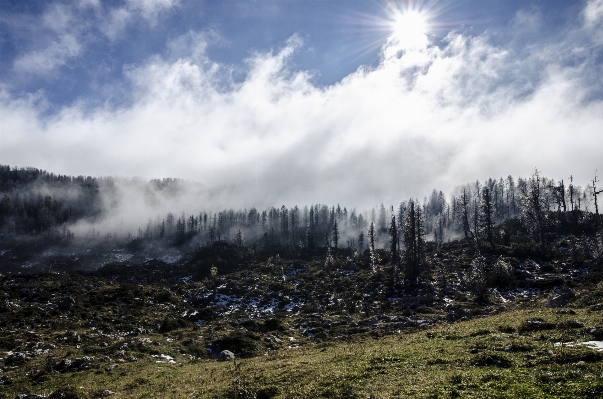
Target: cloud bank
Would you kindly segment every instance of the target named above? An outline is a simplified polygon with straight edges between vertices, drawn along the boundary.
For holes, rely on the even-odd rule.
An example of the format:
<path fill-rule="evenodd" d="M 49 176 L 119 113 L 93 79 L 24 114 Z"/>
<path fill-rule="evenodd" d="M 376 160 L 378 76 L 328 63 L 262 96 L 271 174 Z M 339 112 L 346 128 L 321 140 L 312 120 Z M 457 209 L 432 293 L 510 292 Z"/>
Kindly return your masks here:
<path fill-rule="evenodd" d="M 434 187 L 449 192 L 455 186 L 472 180 L 510 175 L 528 176 L 536 166 L 546 175 L 560 179 L 575 175 L 586 181 L 603 168 L 603 85 L 601 72 L 603 0 L 588 1 L 580 18 L 554 41 L 537 34 L 537 13 L 520 12 L 510 26 L 514 34 L 495 46 L 489 35 L 474 36 L 452 31 L 442 43 L 408 49 L 392 38 L 381 48 L 381 61 L 376 68 L 362 67 L 333 86 L 317 87 L 310 72 L 296 70 L 289 60 L 304 44 L 295 34 L 281 48 L 255 53 L 247 59 L 243 79 L 234 79 L 235 67 L 212 61 L 205 50 L 217 39 L 212 32 L 192 32 L 167 44 L 168 56 L 157 55 L 124 70 L 132 101 L 126 107 L 71 105 L 50 116 L 43 116 L 37 99 L 0 92 L 0 117 L 2 121 L 1 164 L 34 166 L 65 174 L 136 176 L 145 178 L 178 177 L 201 183 L 209 189 L 228 188 L 228 202 L 242 207 L 323 203 L 365 207 L 383 202 L 395 204 L 406 198 L 427 195 Z M 117 35 L 134 11 L 152 21 L 163 8 L 174 6 L 173 2 L 157 1 L 152 4 L 133 1 L 111 15 L 103 26 L 109 39 Z M 78 55 L 78 45 L 71 43 L 69 29 L 58 27 L 58 39 L 41 52 L 56 65 Z M 43 69 L 32 52 L 17 60 L 17 66 Z M 205 204 L 205 208 L 222 206 L 223 197 L 215 204 Z"/>

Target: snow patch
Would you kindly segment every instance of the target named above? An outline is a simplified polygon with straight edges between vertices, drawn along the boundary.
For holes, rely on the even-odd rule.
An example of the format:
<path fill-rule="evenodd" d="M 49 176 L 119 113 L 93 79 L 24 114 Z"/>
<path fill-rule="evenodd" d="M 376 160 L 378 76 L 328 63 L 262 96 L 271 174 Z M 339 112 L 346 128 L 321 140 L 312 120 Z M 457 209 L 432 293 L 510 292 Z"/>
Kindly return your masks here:
<path fill-rule="evenodd" d="M 568 347 L 585 346 L 589 347 L 598 351 L 603 351 L 603 341 L 587 341 L 585 342 L 576 343 L 572 342 L 558 342 L 553 345 L 556 346 L 564 346 Z"/>

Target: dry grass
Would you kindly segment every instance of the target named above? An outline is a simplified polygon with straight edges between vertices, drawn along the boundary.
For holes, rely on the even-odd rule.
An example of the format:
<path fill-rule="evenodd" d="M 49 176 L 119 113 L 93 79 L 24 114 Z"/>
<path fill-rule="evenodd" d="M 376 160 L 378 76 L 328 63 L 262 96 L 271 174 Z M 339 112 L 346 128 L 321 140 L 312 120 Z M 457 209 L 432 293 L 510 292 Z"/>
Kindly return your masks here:
<path fill-rule="evenodd" d="M 586 326 L 596 325 L 600 320 L 600 313 L 580 309 L 573 313 L 561 313 L 548 309 L 516 310 L 485 318 L 444 326 L 421 332 L 347 342 L 305 343 L 298 349 L 285 349 L 234 362 L 219 362 L 207 359 L 195 360 L 178 353 L 178 340 L 158 347 L 162 352 L 174 356 L 176 364 L 160 363 L 148 353 L 137 354 L 139 361 L 122 363 L 110 373 L 103 367 L 78 372 L 50 373 L 39 382 L 32 381 L 31 373 L 44 367 L 45 359 L 38 358 L 26 367 L 25 373 L 13 376 L 13 383 L 3 388 L 5 395 L 12 397 L 19 393 L 29 392 L 47 395 L 63 386 L 81 387 L 92 396 L 104 389 L 114 391 L 112 398 L 365 398 L 436 398 L 443 397 L 505 398 L 514 397 L 547 398 L 592 398 L 603 393 L 603 367 L 600 354 L 588 349 L 553 345 L 559 341 L 579 341 L 588 339 L 572 320 L 578 320 Z M 519 328 L 525 321 L 538 318 L 555 325 L 554 329 L 524 331 Z M 150 335 L 153 340 L 165 342 L 164 336 Z M 68 354 L 56 352 L 55 359 Z M 73 350 L 71 356 L 83 355 Z"/>

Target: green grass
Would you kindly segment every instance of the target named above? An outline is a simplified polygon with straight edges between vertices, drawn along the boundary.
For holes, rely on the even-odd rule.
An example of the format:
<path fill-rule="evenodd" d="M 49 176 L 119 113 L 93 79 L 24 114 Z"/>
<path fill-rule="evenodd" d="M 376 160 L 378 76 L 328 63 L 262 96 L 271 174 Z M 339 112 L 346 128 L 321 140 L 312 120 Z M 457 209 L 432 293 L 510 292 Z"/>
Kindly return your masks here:
<path fill-rule="evenodd" d="M 112 371 L 106 371 L 107 363 L 101 363 L 89 370 L 65 373 L 45 372 L 45 365 L 52 360 L 40 355 L 13 375 L 9 368 L 3 372 L 12 378 L 12 384 L 4 386 L 0 392 L 9 397 L 28 392 L 48 395 L 61 387 L 79 387 L 91 397 L 104 389 L 113 391 L 111 398 L 406 398 L 592 398 L 603 396 L 603 355 L 590 349 L 582 347 L 554 346 L 559 341 L 584 341 L 589 339 L 573 320 L 578 320 L 588 327 L 600 322 L 600 312 L 578 309 L 574 312 L 561 313 L 550 309 L 508 311 L 494 316 L 443 326 L 420 332 L 377 338 L 364 338 L 346 342 L 303 342 L 300 349 L 284 349 L 230 362 L 191 358 L 177 351 L 184 351 L 183 341 L 200 332 L 187 329 L 171 331 L 169 336 L 181 338 L 168 343 L 163 335 L 153 334 L 147 337 L 162 343 L 155 351 L 174 356 L 177 364 L 157 363 L 151 352 L 130 348 L 130 353 L 137 357 L 139 361 L 121 363 Z M 534 318 L 543 319 L 548 325 L 546 329 L 525 329 L 526 321 Z M 70 358 L 83 356 L 85 348 L 71 349 Z M 54 352 L 54 360 L 59 360 L 68 353 L 64 350 Z M 43 376 L 34 378 L 36 371 Z"/>

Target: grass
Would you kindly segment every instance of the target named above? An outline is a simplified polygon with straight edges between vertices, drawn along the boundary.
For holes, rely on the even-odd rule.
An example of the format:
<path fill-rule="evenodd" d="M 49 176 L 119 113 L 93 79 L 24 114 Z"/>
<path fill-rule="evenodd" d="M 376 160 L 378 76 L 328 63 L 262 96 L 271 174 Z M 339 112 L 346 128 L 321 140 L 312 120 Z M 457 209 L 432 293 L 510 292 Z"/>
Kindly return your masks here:
<path fill-rule="evenodd" d="M 169 337 L 179 337 L 168 343 L 164 335 L 152 334 L 147 337 L 162 344 L 151 351 L 130 347 L 127 352 L 137 357 L 137 361 L 120 363 L 113 371 L 105 371 L 111 362 L 100 363 L 88 370 L 63 373 L 45 371 L 48 363 L 66 356 L 72 358 L 84 356 L 83 348 L 72 347 L 56 351 L 52 360 L 39 355 L 13 376 L 10 369 L 3 370 L 12 380 L 12 384 L 4 386 L 0 394 L 12 398 L 17 394 L 29 392 L 48 395 L 62 387 L 73 386 L 93 397 L 105 389 L 115 392 L 110 398 L 457 398 L 593 398 L 603 396 L 603 356 L 589 348 L 554 345 L 560 341 L 584 341 L 589 339 L 576 319 L 586 327 L 600 323 L 600 312 L 583 309 L 563 313 L 544 309 L 514 310 L 492 316 L 449 325 L 444 325 L 425 331 L 378 338 L 359 338 L 345 342 L 337 341 L 320 343 L 304 341 L 299 349 L 284 349 L 230 362 L 191 358 L 181 343 L 200 333 L 189 328 L 171 331 Z M 161 359 L 151 357 L 152 353 L 169 354 L 175 358 L 176 364 L 156 363 Z M 544 320 L 547 329 L 525 329 L 528 320 Z M 286 339 L 287 331 L 281 337 Z"/>

